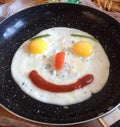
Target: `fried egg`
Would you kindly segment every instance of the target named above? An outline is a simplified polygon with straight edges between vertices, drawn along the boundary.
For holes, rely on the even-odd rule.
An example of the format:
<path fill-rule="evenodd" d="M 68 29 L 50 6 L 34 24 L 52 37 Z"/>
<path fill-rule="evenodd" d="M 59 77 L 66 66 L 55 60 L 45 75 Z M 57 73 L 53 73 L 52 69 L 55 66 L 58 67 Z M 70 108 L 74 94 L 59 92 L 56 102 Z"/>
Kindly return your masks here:
<path fill-rule="evenodd" d="M 91 35 L 83 31 L 76 29 L 72 28 L 60 27 L 53 27 L 55 28 L 50 28 L 42 31 L 33 38 L 26 41 L 19 47 L 14 56 L 12 60 L 11 69 L 11 73 L 13 78 L 20 88 L 27 94 L 33 98 L 42 102 L 47 103 L 59 105 L 68 105 L 82 102 L 90 98 L 92 94 L 100 91 L 105 85 L 108 79 L 109 73 L 109 69 L 110 65 L 109 60 L 103 48 L 99 42 Z M 76 82 L 81 78 L 88 74 L 92 74 L 94 76 L 94 80 L 89 84 L 81 88 L 66 92 L 53 92 L 42 89 L 36 86 L 30 79 L 29 75 L 32 70 L 36 70 L 40 76 L 48 82 L 62 86 L 63 85 L 69 85 Z M 55 66 L 56 54 L 63 52 L 64 52 L 64 62 L 58 61 L 59 69 Z M 62 63 L 64 65 L 59 65 Z"/>

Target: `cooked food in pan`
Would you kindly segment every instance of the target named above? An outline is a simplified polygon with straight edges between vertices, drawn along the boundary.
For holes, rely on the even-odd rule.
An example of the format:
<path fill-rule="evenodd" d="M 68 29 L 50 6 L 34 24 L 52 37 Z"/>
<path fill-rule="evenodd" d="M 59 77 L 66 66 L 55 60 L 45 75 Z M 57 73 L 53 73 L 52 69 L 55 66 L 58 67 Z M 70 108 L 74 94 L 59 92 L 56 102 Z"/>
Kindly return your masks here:
<path fill-rule="evenodd" d="M 98 7 L 104 10 L 112 12 L 120 12 L 120 0 L 92 0 Z"/>
<path fill-rule="evenodd" d="M 80 30 L 72 28 L 60 27 L 53 27 L 55 28 L 50 28 L 42 31 L 37 35 L 23 43 L 18 49 L 15 54 L 12 61 L 11 68 L 11 72 L 14 79 L 21 89 L 30 96 L 42 102 L 60 105 L 66 105 L 78 103 L 84 101 L 92 96 L 92 93 L 96 93 L 100 91 L 105 85 L 109 75 L 109 68 L 110 64 L 107 56 L 99 41 L 89 34 Z"/>

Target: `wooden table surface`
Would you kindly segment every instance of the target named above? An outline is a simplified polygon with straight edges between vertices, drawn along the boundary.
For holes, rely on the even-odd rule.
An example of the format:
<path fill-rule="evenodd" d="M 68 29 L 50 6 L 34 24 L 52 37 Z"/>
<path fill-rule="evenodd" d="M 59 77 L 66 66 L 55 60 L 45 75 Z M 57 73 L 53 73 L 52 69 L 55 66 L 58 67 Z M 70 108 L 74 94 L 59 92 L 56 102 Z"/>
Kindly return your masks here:
<path fill-rule="evenodd" d="M 59 126 L 53 125 L 55 126 L 51 125 L 45 125 L 37 123 L 29 122 L 31 121 L 26 120 L 14 115 L 11 113 L 7 111 L 7 110 L 0 106 L 0 127 L 5 127 L 2 125 L 6 125 L 6 127 L 10 127 L 8 126 L 13 127 L 64 127 L 66 126 Z M 72 126 L 68 125 L 67 127 L 102 127 L 98 121 L 97 120 L 93 120 L 93 121 L 86 123 L 83 124 L 71 125 Z"/>

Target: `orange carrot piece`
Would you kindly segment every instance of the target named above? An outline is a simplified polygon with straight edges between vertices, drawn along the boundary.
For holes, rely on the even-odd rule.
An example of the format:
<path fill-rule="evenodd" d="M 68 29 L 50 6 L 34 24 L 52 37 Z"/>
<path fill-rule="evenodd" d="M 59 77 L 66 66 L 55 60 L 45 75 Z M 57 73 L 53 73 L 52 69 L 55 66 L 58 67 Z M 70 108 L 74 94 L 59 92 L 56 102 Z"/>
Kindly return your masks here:
<path fill-rule="evenodd" d="M 56 54 L 55 61 L 55 69 L 59 71 L 62 70 L 63 66 L 64 66 L 65 58 L 65 52 L 60 52 Z"/>

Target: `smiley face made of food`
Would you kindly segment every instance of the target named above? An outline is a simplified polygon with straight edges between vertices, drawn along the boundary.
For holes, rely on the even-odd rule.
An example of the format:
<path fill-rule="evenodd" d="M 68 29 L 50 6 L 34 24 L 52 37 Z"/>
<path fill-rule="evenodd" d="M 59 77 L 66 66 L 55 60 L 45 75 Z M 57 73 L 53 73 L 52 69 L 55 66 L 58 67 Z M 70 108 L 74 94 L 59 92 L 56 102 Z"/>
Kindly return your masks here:
<path fill-rule="evenodd" d="M 96 93 L 100 91 L 105 85 L 109 75 L 109 68 L 110 64 L 107 56 L 104 50 L 98 41 L 94 37 L 87 33 L 73 28 L 59 27 L 50 28 L 42 31 L 39 34 L 23 43 L 18 49 L 15 54 L 12 61 L 11 68 L 12 77 L 23 91 L 30 96 L 42 102 L 59 105 L 68 105 L 82 102 L 91 97 L 92 93 Z"/>

